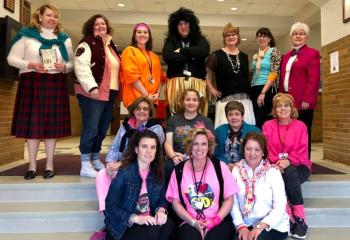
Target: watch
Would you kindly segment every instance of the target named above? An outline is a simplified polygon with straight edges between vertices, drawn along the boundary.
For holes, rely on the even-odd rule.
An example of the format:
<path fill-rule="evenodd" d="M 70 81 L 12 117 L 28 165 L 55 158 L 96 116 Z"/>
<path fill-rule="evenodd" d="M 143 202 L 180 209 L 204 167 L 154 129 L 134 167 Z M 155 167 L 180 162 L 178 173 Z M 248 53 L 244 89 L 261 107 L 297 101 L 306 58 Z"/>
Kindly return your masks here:
<path fill-rule="evenodd" d="M 258 224 L 254 227 L 260 230 L 264 230 L 264 228 L 259 224 Z"/>

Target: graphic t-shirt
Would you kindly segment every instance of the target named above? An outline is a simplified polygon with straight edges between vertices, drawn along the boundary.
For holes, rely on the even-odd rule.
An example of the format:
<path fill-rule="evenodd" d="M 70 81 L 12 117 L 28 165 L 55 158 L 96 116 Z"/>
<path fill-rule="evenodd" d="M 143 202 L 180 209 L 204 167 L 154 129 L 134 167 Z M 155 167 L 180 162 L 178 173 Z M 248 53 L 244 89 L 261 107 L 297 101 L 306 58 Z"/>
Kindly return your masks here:
<path fill-rule="evenodd" d="M 194 173 L 197 184 L 195 185 L 192 165 L 190 161 L 187 161 L 184 166 L 181 184 L 181 191 L 186 207 L 187 212 L 194 218 L 203 220 L 212 218 L 217 215 L 219 208 L 219 196 L 220 188 L 218 178 L 217 178 L 214 166 L 212 162 L 208 161 L 200 186 L 199 183 L 202 175 L 202 171 Z M 239 189 L 233 177 L 225 163 L 220 162 L 224 184 L 224 188 L 223 197 L 226 198 L 235 194 Z M 175 171 L 174 169 L 169 183 L 166 195 L 167 200 L 171 202 L 175 199 L 180 199 L 179 196 L 178 188 Z"/>
<path fill-rule="evenodd" d="M 136 210 L 136 214 L 141 215 L 150 215 L 150 210 L 149 201 L 146 183 L 146 179 L 149 172 L 149 169 L 145 169 L 147 170 L 140 170 L 140 175 L 142 179 L 142 182 L 141 189 L 139 197 L 137 201 Z"/>

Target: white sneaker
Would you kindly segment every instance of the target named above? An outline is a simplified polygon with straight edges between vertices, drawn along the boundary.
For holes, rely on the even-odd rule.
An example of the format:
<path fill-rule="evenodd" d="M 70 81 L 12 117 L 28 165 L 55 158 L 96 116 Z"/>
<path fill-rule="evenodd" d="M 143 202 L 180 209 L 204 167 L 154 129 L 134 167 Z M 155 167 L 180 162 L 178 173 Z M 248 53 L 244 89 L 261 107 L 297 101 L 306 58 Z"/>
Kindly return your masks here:
<path fill-rule="evenodd" d="M 97 174 L 97 172 L 93 167 L 90 161 L 84 161 L 80 163 L 82 164 L 82 166 L 80 172 L 80 176 L 87 177 L 95 178 Z"/>
<path fill-rule="evenodd" d="M 92 162 L 93 168 L 94 166 L 94 169 L 98 171 L 98 170 L 105 169 L 105 165 L 98 159 L 97 160 L 93 160 Z"/>

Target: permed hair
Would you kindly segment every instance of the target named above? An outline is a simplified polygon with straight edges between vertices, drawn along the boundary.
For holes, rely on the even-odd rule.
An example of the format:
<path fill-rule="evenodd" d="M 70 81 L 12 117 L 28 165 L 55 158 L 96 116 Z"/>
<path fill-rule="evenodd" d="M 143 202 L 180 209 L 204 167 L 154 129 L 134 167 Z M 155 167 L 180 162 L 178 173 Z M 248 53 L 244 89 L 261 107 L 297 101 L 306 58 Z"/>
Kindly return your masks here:
<path fill-rule="evenodd" d="M 310 30 L 307 24 L 305 23 L 299 22 L 297 22 L 293 24 L 290 31 L 290 36 L 292 36 L 292 33 L 297 30 L 304 30 L 304 31 L 306 34 L 308 36 L 310 32 Z"/>
<path fill-rule="evenodd" d="M 165 41 L 168 39 L 172 41 L 172 42 L 176 42 L 177 39 L 181 39 L 181 37 L 177 29 L 177 27 L 180 21 L 184 21 L 189 23 L 190 27 L 190 30 L 188 38 L 190 39 L 191 43 L 196 44 L 199 42 L 200 38 L 202 35 L 199 25 L 199 19 L 197 18 L 192 10 L 182 7 L 181 8 L 174 12 L 169 15 L 168 22 L 168 32 Z"/>
<path fill-rule="evenodd" d="M 86 21 L 83 26 L 82 33 L 84 36 L 93 35 L 94 31 L 94 28 L 95 22 L 97 18 L 101 18 L 105 21 L 107 28 L 107 34 L 112 35 L 113 31 L 113 30 L 107 18 L 103 15 L 99 14 L 95 14 Z"/>
<path fill-rule="evenodd" d="M 210 157 L 213 153 L 215 149 L 215 138 L 213 134 L 207 129 L 203 127 L 196 128 L 196 127 L 189 130 L 189 131 L 186 138 L 184 142 L 185 150 L 186 153 L 190 156 L 191 156 L 191 152 L 194 139 L 199 135 L 205 135 L 208 141 L 208 151 L 207 156 Z"/>

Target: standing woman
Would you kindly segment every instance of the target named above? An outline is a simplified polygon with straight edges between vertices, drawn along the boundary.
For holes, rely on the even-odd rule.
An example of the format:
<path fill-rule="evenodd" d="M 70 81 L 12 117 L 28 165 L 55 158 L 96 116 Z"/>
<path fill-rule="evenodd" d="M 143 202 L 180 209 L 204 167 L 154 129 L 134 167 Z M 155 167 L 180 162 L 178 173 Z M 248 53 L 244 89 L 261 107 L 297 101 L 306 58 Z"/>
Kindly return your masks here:
<path fill-rule="evenodd" d="M 261 128 L 264 122 L 272 118 L 271 114 L 272 102 L 272 98 L 277 92 L 274 86 L 279 74 L 279 72 L 281 57 L 279 50 L 275 47 L 276 45 L 275 40 L 271 32 L 268 28 L 260 28 L 256 33 L 256 37 L 257 43 L 259 47 L 259 51 L 253 57 L 252 68 L 252 72 L 253 76 L 251 84 L 251 97 L 253 104 L 256 123 L 257 127 Z"/>
<path fill-rule="evenodd" d="M 112 30 L 106 17 L 100 14 L 96 14 L 88 19 L 84 24 L 82 32 L 84 36 L 77 48 L 75 55 L 75 74 L 78 80 L 75 84 L 75 91 L 81 111 L 83 123 L 82 133 L 80 139 L 81 164 L 82 164 L 80 175 L 88 177 L 96 177 L 96 171 L 105 167 L 100 160 L 100 153 L 102 142 L 106 135 L 108 129 L 111 122 L 114 103 L 119 90 L 120 60 L 116 47 L 112 40 Z"/>
<path fill-rule="evenodd" d="M 250 96 L 249 65 L 247 54 L 239 50 L 238 47 L 240 40 L 239 28 L 229 23 L 224 26 L 223 33 L 224 47 L 214 52 L 209 56 L 206 67 L 207 67 L 207 87 L 213 96 L 217 97 L 215 117 L 215 128 L 228 122 L 225 116 L 225 105 L 230 101 L 238 101 L 243 104 L 245 112 L 244 121 L 249 124 L 255 124 L 255 120 L 252 102 L 251 103 Z M 213 81 L 211 71 L 215 74 L 217 89 L 213 88 L 212 81 Z"/>
<path fill-rule="evenodd" d="M 47 156 L 46 169 L 43 175 L 44 178 L 50 178 L 54 177 L 54 171 L 53 160 L 56 142 L 56 138 L 60 138 L 72 135 L 71 134 L 70 110 L 69 105 L 69 95 L 66 83 L 66 73 L 73 71 L 73 61 L 72 42 L 68 35 L 63 32 L 59 20 L 59 11 L 57 7 L 51 4 L 45 4 L 40 7 L 32 14 L 30 27 L 22 29 L 16 36 L 12 47 L 7 59 L 10 65 L 20 69 L 20 79 L 17 92 L 12 123 L 11 134 L 20 138 L 26 138 L 29 156 L 29 168 L 24 177 L 27 181 L 36 177 L 36 160 L 40 139 L 44 139 L 46 154 Z M 53 68 L 47 69 L 43 64 L 43 60 L 41 56 L 42 51 L 48 51 L 56 56 L 53 60 L 56 61 Z"/>
<path fill-rule="evenodd" d="M 308 136 L 307 129 L 304 123 L 297 119 L 298 115 L 298 111 L 295 106 L 294 99 L 290 94 L 280 93 L 273 98 L 273 107 L 272 111 L 275 118 L 266 122 L 263 126 L 262 130 L 267 140 L 267 145 L 269 154 L 268 157 L 271 163 L 275 164 L 280 168 L 285 185 L 286 192 L 291 208 L 292 221 L 295 220 L 290 229 L 291 235 L 292 236 L 299 239 L 304 239 L 307 237 L 308 227 L 306 222 L 301 185 L 303 183 L 308 179 L 311 173 L 311 162 L 308 156 Z"/>
<path fill-rule="evenodd" d="M 213 151 L 215 146 L 215 140 L 213 135 L 210 131 L 203 128 L 196 128 L 191 130 L 187 136 L 185 144 L 189 160 L 177 165 L 171 176 L 166 195 L 168 201 L 172 203 L 173 209 L 183 222 L 179 227 L 177 236 L 177 240 L 205 240 L 228 239 L 233 239 L 234 233 L 234 228 L 232 224 L 232 219 L 229 215 L 233 205 L 233 196 L 239 189 L 228 168 L 223 162 L 211 157 Z"/>
<path fill-rule="evenodd" d="M 182 7 L 170 15 L 168 21 L 168 31 L 163 48 L 162 53 L 164 61 L 168 64 L 167 72 L 167 76 L 169 79 L 167 83 L 167 98 L 171 115 L 181 112 L 183 109 L 181 97 L 185 89 L 191 88 L 197 90 L 202 98 L 205 99 L 204 103 L 200 110 L 201 114 L 207 115 L 208 101 L 206 91 L 206 83 L 205 78 L 206 74 L 205 65 L 205 60 L 209 53 L 210 49 L 209 44 L 205 37 L 202 34 L 199 25 L 199 19 L 195 16 L 193 11 Z"/>
<path fill-rule="evenodd" d="M 139 239 L 150 240 L 166 240 L 170 239 L 173 225 L 171 221 L 167 216 L 167 203 L 165 197 L 166 185 L 164 179 L 164 170 L 163 166 L 164 162 L 163 156 L 162 147 L 157 136 L 153 131 L 145 130 L 136 133 L 130 140 L 120 168 L 110 187 L 106 200 L 105 221 L 107 231 L 106 240 L 135 240 Z"/>
<path fill-rule="evenodd" d="M 320 54 L 318 50 L 308 47 L 306 43 L 310 32 L 309 27 L 304 23 L 297 22 L 291 27 L 290 34 L 292 46 L 293 49 L 284 55 L 281 62 L 281 74 L 279 84 L 279 92 L 283 92 L 291 94 L 294 97 L 296 106 L 299 114 L 299 120 L 303 121 L 307 127 L 308 133 L 308 153 L 310 158 L 311 146 L 311 131 L 314 111 L 316 107 L 318 92 L 320 81 Z"/>
<path fill-rule="evenodd" d="M 149 27 L 146 23 L 137 23 L 134 28 L 131 45 L 124 49 L 121 59 L 122 59 L 122 66 L 123 72 L 122 85 L 123 89 L 122 94 L 122 99 L 124 106 L 128 108 L 136 99 L 143 96 L 150 99 L 157 105 L 159 98 L 161 85 L 161 81 L 165 81 L 165 77 L 161 68 L 160 58 L 152 50 L 152 45 L 153 41 L 151 31 Z"/>

